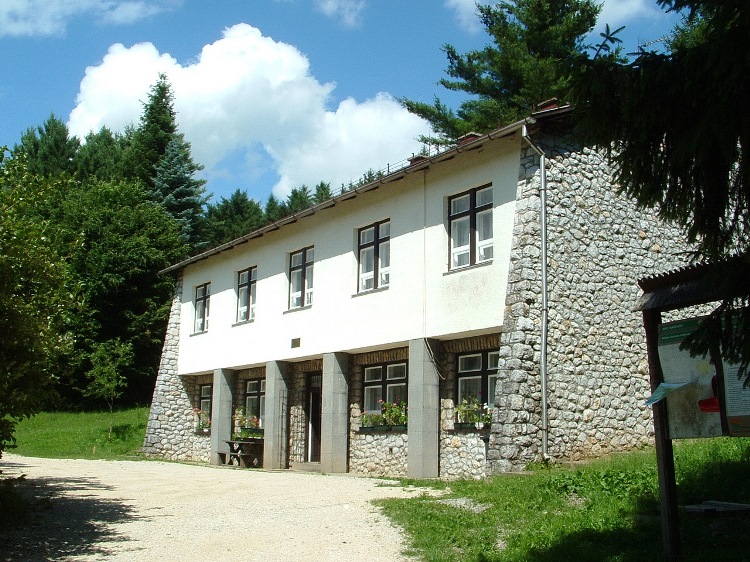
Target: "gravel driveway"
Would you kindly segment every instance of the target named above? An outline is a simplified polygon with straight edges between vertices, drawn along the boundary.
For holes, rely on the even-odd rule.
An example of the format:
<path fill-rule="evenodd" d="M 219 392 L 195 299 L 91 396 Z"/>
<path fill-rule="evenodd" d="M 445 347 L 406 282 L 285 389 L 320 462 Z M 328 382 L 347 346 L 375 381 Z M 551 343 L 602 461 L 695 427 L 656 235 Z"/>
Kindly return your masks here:
<path fill-rule="evenodd" d="M 4 454 L 0 466 L 4 477 L 27 474 L 27 483 L 22 486 L 33 498 L 34 511 L 29 523 L 15 529 L 0 529 L 0 560 L 58 560 L 261 560 L 336 561 L 405 560 L 403 536 L 369 501 L 377 498 L 410 497 L 422 491 L 393 486 L 384 481 L 343 475 L 324 475 L 283 471 L 269 471 L 148 461 L 102 461 L 43 459 Z"/>

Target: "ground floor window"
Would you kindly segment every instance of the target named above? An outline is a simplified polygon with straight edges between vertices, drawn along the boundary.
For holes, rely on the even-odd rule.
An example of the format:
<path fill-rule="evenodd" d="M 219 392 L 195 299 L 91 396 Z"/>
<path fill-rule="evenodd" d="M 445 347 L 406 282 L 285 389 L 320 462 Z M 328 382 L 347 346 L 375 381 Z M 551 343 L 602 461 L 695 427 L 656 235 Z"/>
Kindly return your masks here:
<path fill-rule="evenodd" d="M 377 365 L 365 367 L 364 372 L 363 409 L 364 413 L 380 413 L 383 402 L 394 403 L 407 403 L 407 363 L 398 363 Z"/>
<path fill-rule="evenodd" d="M 497 380 L 497 374 L 499 355 L 498 351 L 484 351 L 481 352 L 459 355 L 457 359 L 457 404 L 461 404 L 464 400 L 469 401 L 476 401 L 482 404 L 488 404 L 491 408 L 494 404 L 494 399 Z"/>
<path fill-rule="evenodd" d="M 245 414 L 247 418 L 254 421 L 257 420 L 257 426 L 262 428 L 265 414 L 265 399 L 266 383 L 265 379 L 259 379 L 255 380 L 248 380 L 246 383 L 245 406 Z"/>
<path fill-rule="evenodd" d="M 194 410 L 196 421 L 196 430 L 203 432 L 210 430 L 211 424 L 211 412 L 213 385 L 211 384 L 203 384 L 199 386 L 198 400 L 197 405 Z"/>

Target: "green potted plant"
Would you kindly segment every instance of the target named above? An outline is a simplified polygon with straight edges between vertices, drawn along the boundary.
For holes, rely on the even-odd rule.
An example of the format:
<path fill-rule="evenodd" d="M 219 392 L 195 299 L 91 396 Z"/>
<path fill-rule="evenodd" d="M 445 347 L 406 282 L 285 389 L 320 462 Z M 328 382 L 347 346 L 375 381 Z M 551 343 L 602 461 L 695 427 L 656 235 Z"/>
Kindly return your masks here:
<path fill-rule="evenodd" d="M 460 404 L 456 406 L 456 420 L 454 424 L 454 429 L 489 429 L 492 422 L 492 410 L 487 403 L 482 404 L 475 396 L 468 399 L 464 398 Z"/>

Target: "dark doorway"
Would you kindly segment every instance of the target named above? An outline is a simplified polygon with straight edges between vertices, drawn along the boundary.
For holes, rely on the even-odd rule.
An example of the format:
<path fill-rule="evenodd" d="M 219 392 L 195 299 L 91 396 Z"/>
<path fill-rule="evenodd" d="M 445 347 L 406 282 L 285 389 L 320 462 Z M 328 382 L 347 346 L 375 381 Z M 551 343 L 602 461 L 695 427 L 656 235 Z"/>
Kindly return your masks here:
<path fill-rule="evenodd" d="M 321 448 L 321 430 L 322 408 L 322 372 L 313 372 L 308 374 L 307 387 L 307 398 L 306 403 L 308 423 L 307 434 L 307 462 L 320 462 Z"/>

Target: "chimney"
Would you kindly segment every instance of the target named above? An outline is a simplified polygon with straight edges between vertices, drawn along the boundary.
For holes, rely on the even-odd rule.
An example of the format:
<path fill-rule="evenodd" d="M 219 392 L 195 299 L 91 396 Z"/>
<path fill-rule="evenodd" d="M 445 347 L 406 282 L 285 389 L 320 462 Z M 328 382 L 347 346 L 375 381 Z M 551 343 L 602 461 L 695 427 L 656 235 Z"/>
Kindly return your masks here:
<path fill-rule="evenodd" d="M 479 133 L 474 132 L 470 132 L 463 135 L 457 139 L 458 147 L 469 143 L 481 137 Z"/>

